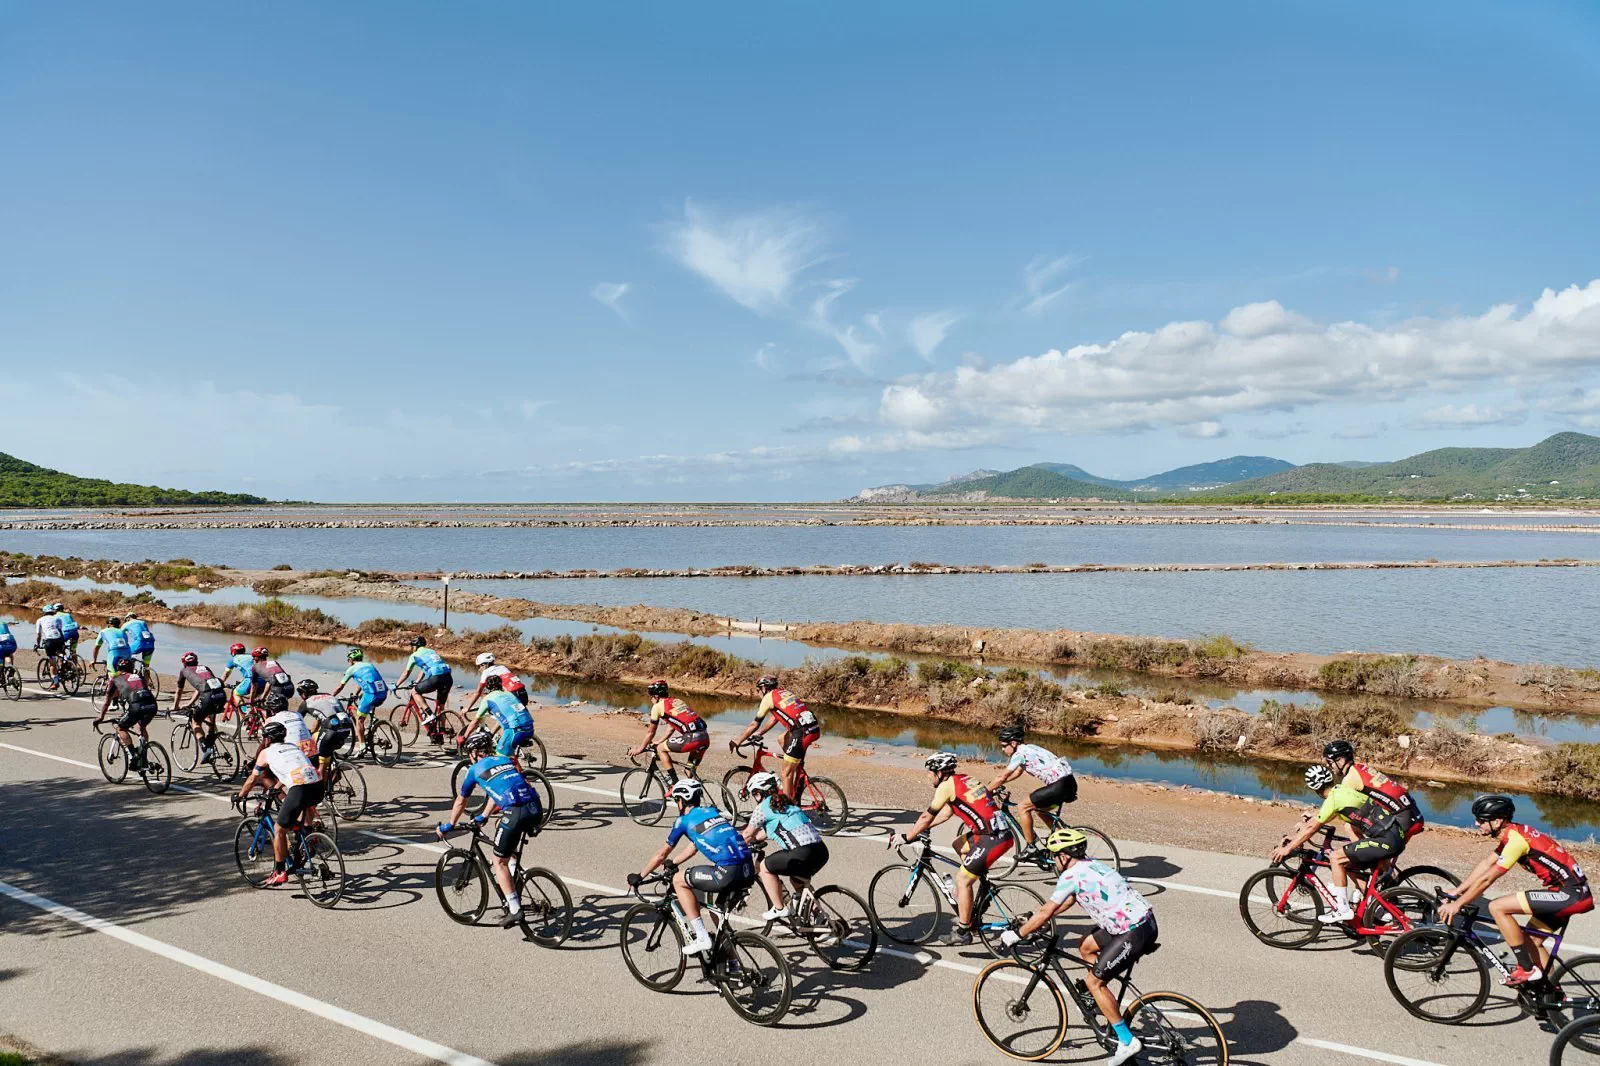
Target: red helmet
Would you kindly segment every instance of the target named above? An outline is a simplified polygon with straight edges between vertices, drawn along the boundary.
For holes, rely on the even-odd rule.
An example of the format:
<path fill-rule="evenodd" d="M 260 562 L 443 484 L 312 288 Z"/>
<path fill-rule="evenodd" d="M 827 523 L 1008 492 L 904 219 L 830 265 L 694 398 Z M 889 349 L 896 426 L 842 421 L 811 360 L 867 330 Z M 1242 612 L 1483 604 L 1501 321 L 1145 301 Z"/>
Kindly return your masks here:
<path fill-rule="evenodd" d="M 246 651 L 246 645 L 239 642 L 235 642 L 230 647 L 229 651 L 230 655 L 238 655 Z"/>
<path fill-rule="evenodd" d="M 256 660 L 264 660 L 268 657 L 269 653 L 268 649 L 264 646 L 255 648 L 251 652 L 252 658 Z"/>
<path fill-rule="evenodd" d="M 181 658 L 182 664 L 186 666 L 193 666 L 197 665 L 199 661 L 197 653 L 189 651 L 183 654 Z"/>

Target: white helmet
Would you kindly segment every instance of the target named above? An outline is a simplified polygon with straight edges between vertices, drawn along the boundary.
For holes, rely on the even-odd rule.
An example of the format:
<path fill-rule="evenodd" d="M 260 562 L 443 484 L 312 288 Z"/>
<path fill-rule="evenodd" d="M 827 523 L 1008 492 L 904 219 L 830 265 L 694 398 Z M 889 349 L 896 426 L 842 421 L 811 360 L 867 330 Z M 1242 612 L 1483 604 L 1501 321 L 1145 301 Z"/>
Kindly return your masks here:
<path fill-rule="evenodd" d="M 693 778 L 682 778 L 673 785 L 670 794 L 673 799 L 692 804 L 700 803 L 704 795 L 704 788 L 701 782 Z"/>
<path fill-rule="evenodd" d="M 1303 776 L 1308 789 L 1318 792 L 1334 784 L 1334 774 L 1326 765 L 1318 764 L 1307 767 Z"/>
<path fill-rule="evenodd" d="M 475 661 L 477 666 L 482 667 L 496 664 L 496 660 L 494 654 L 490 652 L 485 652 L 478 655 Z"/>
<path fill-rule="evenodd" d="M 764 771 L 751 776 L 747 783 L 747 789 L 752 794 L 772 794 L 778 790 L 779 784 L 776 775 L 770 772 Z"/>
<path fill-rule="evenodd" d="M 954 753 L 941 751 L 928 756 L 925 760 L 925 768 L 930 771 L 937 772 L 953 771 L 957 764 L 958 758 Z"/>

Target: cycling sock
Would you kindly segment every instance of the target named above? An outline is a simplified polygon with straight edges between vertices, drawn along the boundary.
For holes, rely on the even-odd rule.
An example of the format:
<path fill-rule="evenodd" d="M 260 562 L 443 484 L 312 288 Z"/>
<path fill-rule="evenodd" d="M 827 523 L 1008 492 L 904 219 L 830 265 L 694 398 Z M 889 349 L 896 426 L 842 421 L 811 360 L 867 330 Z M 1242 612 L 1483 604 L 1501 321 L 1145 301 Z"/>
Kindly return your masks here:
<path fill-rule="evenodd" d="M 1129 1027 L 1125 1020 L 1114 1023 L 1113 1029 L 1120 1044 L 1127 1045 L 1132 1042 L 1132 1035 Z"/>
<path fill-rule="evenodd" d="M 1523 943 L 1512 947 L 1512 951 L 1519 965 L 1530 972 L 1537 967 L 1530 942 L 1524 941 Z"/>
<path fill-rule="evenodd" d="M 710 938 L 706 929 L 703 917 L 695 917 L 691 923 L 691 929 L 697 940 L 704 940 Z"/>
<path fill-rule="evenodd" d="M 286 862 L 278 861 L 274 861 L 274 873 L 282 873 L 286 872 Z"/>
<path fill-rule="evenodd" d="M 517 915 L 521 913 L 522 907 L 520 897 L 515 894 L 508 898 L 506 902 L 508 912 L 512 915 Z"/>

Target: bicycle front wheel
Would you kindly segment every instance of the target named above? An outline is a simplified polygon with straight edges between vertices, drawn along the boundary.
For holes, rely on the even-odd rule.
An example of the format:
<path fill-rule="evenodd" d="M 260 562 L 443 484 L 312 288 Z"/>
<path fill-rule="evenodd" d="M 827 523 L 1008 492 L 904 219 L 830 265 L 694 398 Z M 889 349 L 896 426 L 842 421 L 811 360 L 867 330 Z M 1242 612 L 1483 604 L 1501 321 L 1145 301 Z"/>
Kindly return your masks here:
<path fill-rule="evenodd" d="M 997 958 L 1007 957 L 1008 952 L 1000 940 L 1004 929 L 993 924 L 997 922 L 1021 923 L 1043 906 L 1044 900 L 1037 892 L 1018 884 L 990 884 L 988 905 L 975 918 L 981 940 L 991 955 Z M 1047 936 L 1054 932 L 1053 928 L 1045 931 Z"/>
<path fill-rule="evenodd" d="M 340 817 L 351 821 L 359 819 L 365 812 L 367 804 L 367 788 L 365 780 L 358 767 L 353 764 L 340 760 L 337 764 L 337 776 L 331 787 L 330 794 L 336 810 Z"/>
<path fill-rule="evenodd" d="M 140 772 L 146 787 L 152 794 L 162 794 L 167 791 L 171 780 L 171 758 L 163 746 L 153 741 L 148 741 L 145 746 L 144 761 Z"/>
<path fill-rule="evenodd" d="M 536 792 L 540 798 L 541 811 L 538 825 L 541 829 L 548 825 L 554 817 L 557 809 L 552 786 L 546 776 L 538 770 L 525 768 L 521 771 L 523 778 Z"/>
<path fill-rule="evenodd" d="M 1490 973 L 1487 961 L 1452 929 L 1437 927 L 1421 927 L 1395 938 L 1384 958 L 1385 979 L 1393 996 L 1415 1018 L 1445 1024 L 1459 1024 L 1483 1010 L 1490 993 Z"/>
<path fill-rule="evenodd" d="M 518 872 L 517 888 L 522 905 L 519 924 L 527 938 L 545 947 L 557 947 L 567 939 L 571 931 L 573 910 L 570 894 L 561 878 L 550 870 L 536 867 Z"/>
<path fill-rule="evenodd" d="M 97 760 L 102 773 L 108 783 L 119 784 L 127 777 L 128 763 L 127 751 L 114 731 L 102 735 L 97 750 Z"/>
<path fill-rule="evenodd" d="M 488 905 L 489 891 L 487 874 L 472 850 L 452 847 L 437 860 L 435 872 L 436 892 L 441 906 L 450 918 L 460 924 L 471 925 L 479 922 Z"/>
<path fill-rule="evenodd" d="M 760 934 L 741 930 L 728 936 L 714 965 L 713 975 L 720 992 L 733 1010 L 743 1019 L 757 1025 L 770 1026 L 782 1019 L 788 1010 L 792 994 L 792 975 L 787 961 L 776 945 Z"/>
<path fill-rule="evenodd" d="M 397 765 L 402 755 L 404 746 L 399 733 L 390 722 L 374 720 L 369 727 L 368 736 L 375 758 L 380 765 L 390 767 Z"/>
<path fill-rule="evenodd" d="M 656 825 L 661 819 L 666 809 L 666 800 L 664 784 L 659 776 L 651 770 L 638 768 L 628 772 L 623 778 L 620 789 L 621 803 L 631 819 L 638 824 L 646 826 Z"/>
<path fill-rule="evenodd" d="M 922 945 L 932 940 L 938 929 L 944 903 L 942 895 L 934 885 L 930 874 L 911 864 L 893 864 L 880 870 L 869 883 L 868 902 L 871 913 L 878 926 L 890 940 L 907 945 Z"/>
<path fill-rule="evenodd" d="M 669 914 L 652 904 L 638 903 L 628 910 L 620 926 L 620 939 L 624 960 L 635 979 L 652 991 L 667 992 L 676 987 L 684 975 L 687 960 L 682 953 L 683 934 Z"/>
<path fill-rule="evenodd" d="M 1068 1023 L 1066 1003 L 1060 990 L 1049 976 L 1012 960 L 999 960 L 988 965 L 973 983 L 972 998 L 974 1014 L 981 1031 L 996 1049 L 1014 1058 L 1036 1062 L 1054 1053 L 1065 1039 Z"/>
<path fill-rule="evenodd" d="M 1284 867 L 1271 867 L 1255 874 L 1246 881 L 1240 892 L 1239 907 L 1242 919 L 1256 938 L 1268 946 L 1289 949 L 1302 947 L 1316 939 L 1320 931 L 1318 917 L 1325 909 L 1320 895 L 1307 879 Z"/>
<path fill-rule="evenodd" d="M 296 872 L 303 890 L 314 905 L 325 909 L 334 907 L 342 899 L 346 877 L 342 855 L 332 837 L 320 830 L 303 834 L 301 860 Z"/>
<path fill-rule="evenodd" d="M 1560 1030 L 1551 1049 L 1549 1066 L 1595 1066 L 1600 1063 L 1600 1014 L 1591 1014 L 1574 1020 Z"/>
<path fill-rule="evenodd" d="M 393 706 L 386 716 L 388 722 L 395 728 L 403 743 L 408 746 L 415 747 L 422 731 L 422 716 L 410 703 Z"/>
<path fill-rule="evenodd" d="M 273 871 L 274 860 L 272 834 L 261 830 L 261 819 L 256 816 L 246 816 L 239 824 L 236 830 L 234 845 L 236 864 L 244 881 L 255 888 L 262 888 Z"/>
<path fill-rule="evenodd" d="M 877 929 L 866 901 L 856 893 L 840 886 L 827 886 L 815 891 L 815 910 L 812 923 L 801 927 L 801 931 L 831 969 L 849 972 L 865 970 L 877 949 Z"/>
<path fill-rule="evenodd" d="M 849 815 L 848 802 L 841 788 L 830 779 L 823 777 L 810 777 L 805 788 L 801 790 L 800 806 L 822 835 L 834 835 L 844 827 Z"/>
<path fill-rule="evenodd" d="M 1170 992 L 1155 992 L 1142 995 L 1123 1010 L 1132 1034 L 1144 1045 L 1138 1061 L 1155 1066 L 1228 1066 L 1229 1052 L 1227 1041 L 1218 1023 L 1203 1006 L 1188 997 Z"/>

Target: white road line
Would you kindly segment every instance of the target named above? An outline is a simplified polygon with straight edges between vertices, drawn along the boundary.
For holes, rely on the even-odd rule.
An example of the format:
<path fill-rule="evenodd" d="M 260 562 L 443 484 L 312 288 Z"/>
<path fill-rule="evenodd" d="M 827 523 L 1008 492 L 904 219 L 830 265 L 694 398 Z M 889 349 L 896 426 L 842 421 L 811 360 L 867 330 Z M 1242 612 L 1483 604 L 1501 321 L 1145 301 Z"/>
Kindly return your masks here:
<path fill-rule="evenodd" d="M 1436 1062 L 1385 1053 L 1338 1043 L 1303 1037 L 1297 1037 L 1295 1042 L 1303 1045 L 1391 1064 L 1395 1066 L 1443 1066 Z"/>
<path fill-rule="evenodd" d="M 452 1066 L 494 1066 L 492 1062 L 456 1050 L 273 983 L 29 892 L 0 880 L 0 894 L 80 926 L 106 935 L 138 948 L 385 1042 L 406 1051 Z"/>

